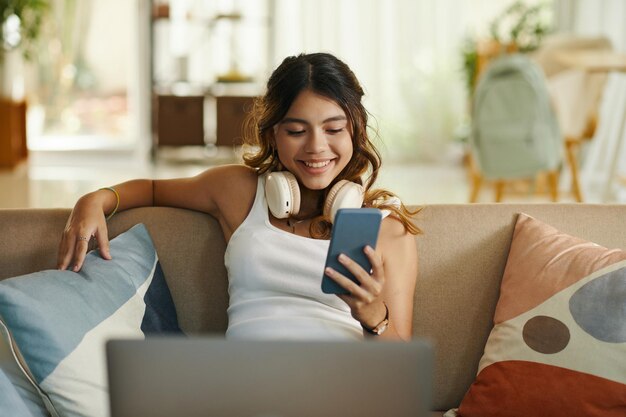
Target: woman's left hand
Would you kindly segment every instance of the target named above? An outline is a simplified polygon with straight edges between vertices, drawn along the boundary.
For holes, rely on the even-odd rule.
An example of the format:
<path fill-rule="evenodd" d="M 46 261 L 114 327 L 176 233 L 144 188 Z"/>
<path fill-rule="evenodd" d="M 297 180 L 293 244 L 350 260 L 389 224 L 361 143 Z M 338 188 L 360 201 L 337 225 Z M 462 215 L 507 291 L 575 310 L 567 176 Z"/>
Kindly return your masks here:
<path fill-rule="evenodd" d="M 381 297 L 385 282 L 385 277 L 382 258 L 378 252 L 368 245 L 364 247 L 364 252 L 368 258 L 372 266 L 371 273 L 362 268 L 358 263 L 343 254 L 339 255 L 338 261 L 355 276 L 358 282 L 358 284 L 344 275 L 329 267 L 325 269 L 325 273 L 347 291 L 349 294 L 337 294 L 341 299 L 347 303 L 351 310 L 351 315 L 365 327 L 371 329 L 378 325 L 385 318 L 386 312 L 386 308 Z"/>

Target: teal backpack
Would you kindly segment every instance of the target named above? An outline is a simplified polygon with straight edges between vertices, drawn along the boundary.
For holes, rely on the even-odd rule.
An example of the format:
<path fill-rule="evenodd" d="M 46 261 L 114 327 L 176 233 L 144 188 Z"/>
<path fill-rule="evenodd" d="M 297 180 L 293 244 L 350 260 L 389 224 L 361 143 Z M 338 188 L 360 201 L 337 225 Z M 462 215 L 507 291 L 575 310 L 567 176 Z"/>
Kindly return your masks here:
<path fill-rule="evenodd" d="M 474 154 L 483 177 L 494 179 L 533 178 L 538 172 L 557 169 L 561 161 L 562 139 L 554 110 L 552 106 L 542 70 L 527 57 L 521 54 L 503 55 L 490 64 L 479 82 L 474 95 L 472 115 L 472 145 Z"/>

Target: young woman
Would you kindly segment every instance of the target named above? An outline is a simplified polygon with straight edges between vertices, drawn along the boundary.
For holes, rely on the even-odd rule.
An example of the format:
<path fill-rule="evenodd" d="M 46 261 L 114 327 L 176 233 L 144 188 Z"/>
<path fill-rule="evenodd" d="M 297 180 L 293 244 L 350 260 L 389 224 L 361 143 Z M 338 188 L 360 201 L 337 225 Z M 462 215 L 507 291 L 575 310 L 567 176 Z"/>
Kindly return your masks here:
<path fill-rule="evenodd" d="M 245 164 L 213 167 L 194 177 L 168 180 L 134 180 L 87 194 L 78 200 L 68 220 L 59 248 L 58 269 L 81 270 L 90 238 L 96 238 L 102 258 L 111 259 L 105 217 L 116 211 L 143 206 L 166 206 L 186 208 L 210 214 L 219 221 L 227 244 L 225 262 L 229 276 L 229 322 L 227 337 L 236 338 L 343 339 L 370 337 L 381 339 L 411 339 L 413 299 L 417 270 L 417 260 L 414 236 L 418 231 L 410 220 L 411 213 L 388 191 L 372 189 L 380 166 L 380 157 L 367 135 L 367 113 L 361 102 L 363 91 L 357 79 L 347 65 L 330 54 L 314 53 L 286 58 L 270 77 L 265 95 L 257 100 L 247 123 Z M 346 256 L 339 259 L 359 280 L 360 286 L 334 270 L 323 270 L 330 237 L 332 214 L 327 210 L 344 191 L 344 187 L 362 192 L 362 206 L 380 208 L 391 214 L 383 219 L 376 250 L 368 246 L 364 250 L 372 265 L 372 271 L 366 271 Z M 348 291 L 346 295 L 323 294 L 320 285 L 323 272 Z M 291 199 L 287 214 L 276 208 L 276 188 L 286 187 Z"/>

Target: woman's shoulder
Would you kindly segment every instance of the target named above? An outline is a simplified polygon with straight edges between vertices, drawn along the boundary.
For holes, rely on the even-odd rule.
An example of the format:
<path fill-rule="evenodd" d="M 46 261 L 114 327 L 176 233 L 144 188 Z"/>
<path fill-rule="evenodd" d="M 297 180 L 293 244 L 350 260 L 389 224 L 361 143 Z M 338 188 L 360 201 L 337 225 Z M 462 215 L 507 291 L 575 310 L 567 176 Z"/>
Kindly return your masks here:
<path fill-rule="evenodd" d="M 379 234 L 379 244 L 387 254 L 399 254 L 414 250 L 416 244 L 414 235 L 410 233 L 400 219 L 392 214 L 384 218 L 382 222 Z"/>
<path fill-rule="evenodd" d="M 242 165 L 223 165 L 210 168 L 200 175 L 205 183 L 211 185 L 212 198 L 217 207 L 216 215 L 225 227 L 224 231 L 227 238 L 241 224 L 248 214 L 253 204 L 256 195 L 258 180 L 258 173 L 255 169 Z"/>
<path fill-rule="evenodd" d="M 404 225 L 399 218 L 391 214 L 384 218 L 381 224 L 380 237 L 386 239 L 396 239 L 400 238 L 413 237 L 406 229 Z"/>
<path fill-rule="evenodd" d="M 201 182 L 210 183 L 213 187 L 217 186 L 218 191 L 222 194 L 254 194 L 255 192 L 258 180 L 258 174 L 256 170 L 250 167 L 243 165 L 232 164 L 230 165 L 223 165 L 212 167 L 206 170 L 197 177 Z"/>
<path fill-rule="evenodd" d="M 417 248 L 415 235 L 408 231 L 405 226 L 399 218 L 393 215 L 389 215 L 382 222 L 377 246 L 381 251 L 383 258 L 383 262 L 403 268 L 414 268 L 417 263 Z"/>
<path fill-rule="evenodd" d="M 229 164 L 225 165 L 221 165 L 210 168 L 205 171 L 207 173 L 211 172 L 215 175 L 218 175 L 226 179 L 244 181 L 256 183 L 258 176 L 257 170 L 251 167 L 245 165 L 239 164 Z"/>

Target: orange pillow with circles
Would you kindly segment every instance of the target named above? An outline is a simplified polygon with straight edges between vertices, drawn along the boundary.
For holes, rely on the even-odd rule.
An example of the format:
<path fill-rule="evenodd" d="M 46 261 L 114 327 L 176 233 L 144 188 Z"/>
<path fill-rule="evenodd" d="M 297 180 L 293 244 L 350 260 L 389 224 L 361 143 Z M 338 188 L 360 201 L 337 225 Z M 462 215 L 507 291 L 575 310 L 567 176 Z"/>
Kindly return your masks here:
<path fill-rule="evenodd" d="M 626 416 L 626 251 L 618 249 L 611 250 L 585 240 L 565 234 L 548 225 L 525 214 L 519 214 L 503 278 L 492 331 L 488 339 L 475 381 L 466 394 L 458 410 L 460 417 L 521 416 L 586 416 Z"/>

